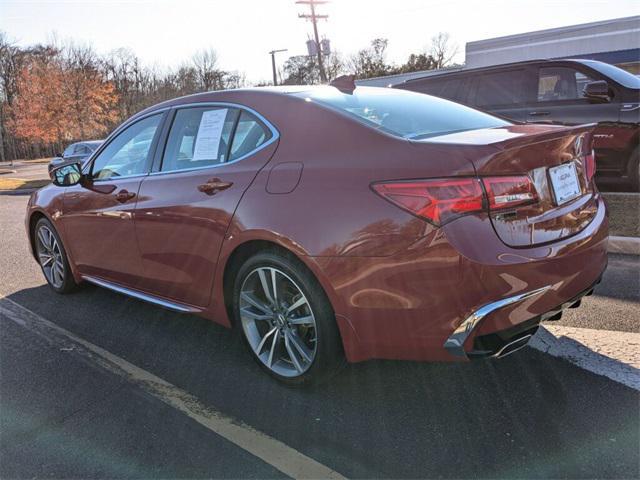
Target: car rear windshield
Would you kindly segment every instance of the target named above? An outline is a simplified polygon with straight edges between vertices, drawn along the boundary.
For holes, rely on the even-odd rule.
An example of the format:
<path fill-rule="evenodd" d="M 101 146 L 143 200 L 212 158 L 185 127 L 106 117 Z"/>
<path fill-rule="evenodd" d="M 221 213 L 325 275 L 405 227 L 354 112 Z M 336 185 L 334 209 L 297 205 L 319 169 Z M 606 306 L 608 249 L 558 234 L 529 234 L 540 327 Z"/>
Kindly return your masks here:
<path fill-rule="evenodd" d="M 462 131 L 505 126 L 511 123 L 493 116 L 453 102 L 419 93 L 388 88 L 358 87 L 351 93 L 344 93 L 333 87 L 324 87 L 293 94 L 295 95 L 341 111 L 370 126 L 394 135 L 409 139 L 420 139 Z"/>

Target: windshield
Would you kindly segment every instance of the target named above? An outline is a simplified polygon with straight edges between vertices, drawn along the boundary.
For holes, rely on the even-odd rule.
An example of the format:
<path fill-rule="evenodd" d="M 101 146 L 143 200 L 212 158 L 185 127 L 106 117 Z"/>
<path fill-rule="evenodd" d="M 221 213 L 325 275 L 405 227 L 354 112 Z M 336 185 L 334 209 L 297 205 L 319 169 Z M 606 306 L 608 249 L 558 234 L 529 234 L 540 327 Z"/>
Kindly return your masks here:
<path fill-rule="evenodd" d="M 295 93 L 294 95 L 340 110 L 374 128 L 408 139 L 424 138 L 461 131 L 506 126 L 510 123 L 493 116 L 453 102 L 423 94 L 398 89 L 367 87 L 357 87 L 352 94 L 344 93 L 333 87 L 326 87 Z"/>
<path fill-rule="evenodd" d="M 582 60 L 583 63 L 625 87 L 635 89 L 640 89 L 640 78 L 639 78 L 624 70 L 613 65 L 597 61 Z"/>

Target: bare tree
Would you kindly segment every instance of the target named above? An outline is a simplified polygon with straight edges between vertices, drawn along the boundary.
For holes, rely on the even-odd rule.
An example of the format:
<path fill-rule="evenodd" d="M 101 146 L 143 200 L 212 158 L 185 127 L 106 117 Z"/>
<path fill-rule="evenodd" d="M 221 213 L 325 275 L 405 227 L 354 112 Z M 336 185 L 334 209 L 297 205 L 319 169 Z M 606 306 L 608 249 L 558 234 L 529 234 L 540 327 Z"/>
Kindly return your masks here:
<path fill-rule="evenodd" d="M 196 81 L 199 89 L 203 91 L 220 90 L 225 88 L 225 72 L 218 68 L 217 52 L 213 49 L 207 49 L 196 52 L 191 59 L 191 66 L 193 67 Z"/>
<path fill-rule="evenodd" d="M 386 62 L 386 51 L 388 44 L 388 39 L 379 38 L 372 40 L 370 46 L 361 50 L 356 54 L 352 56 L 349 62 L 350 69 L 357 78 L 371 78 L 386 75 L 390 72 L 391 68 Z"/>
<path fill-rule="evenodd" d="M 457 53 L 458 49 L 457 45 L 451 43 L 449 34 L 445 32 L 439 32 L 438 34 L 432 37 L 430 47 L 428 51 L 430 55 L 435 63 L 435 68 L 438 69 L 449 65 Z"/>

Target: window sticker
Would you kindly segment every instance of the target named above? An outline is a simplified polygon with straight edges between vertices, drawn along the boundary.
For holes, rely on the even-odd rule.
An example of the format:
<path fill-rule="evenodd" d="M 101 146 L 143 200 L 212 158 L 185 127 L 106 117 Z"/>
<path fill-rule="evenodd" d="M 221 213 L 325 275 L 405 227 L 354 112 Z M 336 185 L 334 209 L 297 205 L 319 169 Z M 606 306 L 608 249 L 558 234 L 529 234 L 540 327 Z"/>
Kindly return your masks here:
<path fill-rule="evenodd" d="M 222 132 L 228 109 L 217 109 L 203 112 L 196 139 L 192 161 L 217 159 Z"/>

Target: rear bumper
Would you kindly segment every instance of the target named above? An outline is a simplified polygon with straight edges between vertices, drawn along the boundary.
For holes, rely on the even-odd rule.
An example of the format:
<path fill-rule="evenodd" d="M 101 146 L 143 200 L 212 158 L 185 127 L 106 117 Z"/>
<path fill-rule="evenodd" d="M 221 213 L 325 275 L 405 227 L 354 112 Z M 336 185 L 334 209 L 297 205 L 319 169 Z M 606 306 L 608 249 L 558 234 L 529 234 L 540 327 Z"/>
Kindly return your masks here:
<path fill-rule="evenodd" d="M 550 289 L 551 285 L 494 302 L 483 306 L 466 319 L 446 341 L 443 347 L 452 355 L 473 359 L 494 357 L 498 358 L 503 357 L 527 345 L 528 341 L 536 332 L 541 322 L 545 320 L 560 316 L 561 312 L 567 308 L 577 308 L 580 304 L 582 297 L 591 295 L 595 287 L 601 280 L 601 276 L 594 284 L 567 301 L 547 312 L 505 330 L 479 336 L 474 339 L 470 350 L 465 350 L 464 346 L 469 338 L 474 335 L 475 330 L 486 316 L 510 305 L 543 295 Z"/>
<path fill-rule="evenodd" d="M 597 212 L 590 224 L 577 234 L 550 244 L 528 248 L 513 248 L 506 245 L 498 238 L 487 216 L 462 217 L 427 235 L 404 251 L 388 257 L 314 257 L 315 261 L 336 301 L 332 301 L 340 329 L 347 359 L 353 362 L 375 358 L 426 361 L 466 361 L 475 357 L 496 355 L 498 350 L 483 347 L 481 339 L 486 342 L 496 335 L 506 341 L 524 329 L 537 327 L 542 319 L 575 302 L 575 298 L 589 292 L 601 277 L 607 263 L 608 222 L 605 203 L 599 198 Z"/>

